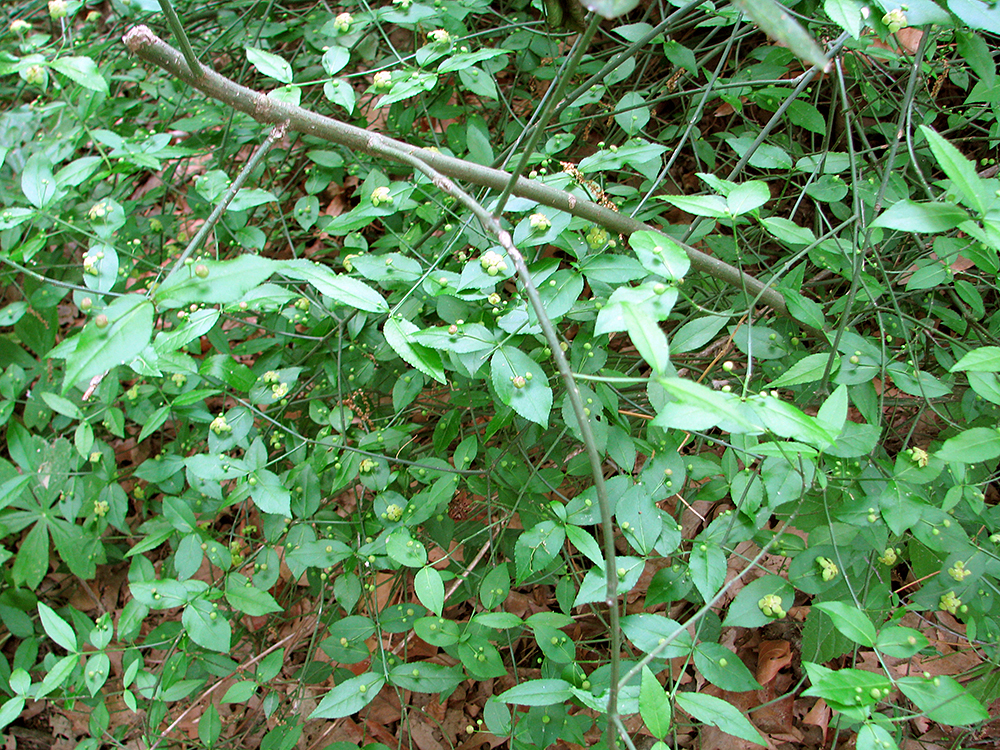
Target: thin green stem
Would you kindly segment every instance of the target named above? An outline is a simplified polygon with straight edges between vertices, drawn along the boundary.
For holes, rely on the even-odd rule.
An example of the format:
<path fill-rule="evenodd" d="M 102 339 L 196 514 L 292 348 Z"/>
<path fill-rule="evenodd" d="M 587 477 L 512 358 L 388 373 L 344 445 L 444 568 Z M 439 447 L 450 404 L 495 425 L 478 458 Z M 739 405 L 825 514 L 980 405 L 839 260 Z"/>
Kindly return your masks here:
<path fill-rule="evenodd" d="M 284 136 L 287 129 L 286 124 L 280 124 L 273 128 L 265 140 L 244 166 L 214 209 L 184 250 L 163 282 L 164 284 L 182 268 L 185 262 L 202 244 L 205 239 L 221 218 L 225 211 L 249 177 L 272 147 Z"/>
<path fill-rule="evenodd" d="M 179 18 L 169 0 L 158 0 L 160 6 L 167 19 L 168 23 L 176 38 L 186 61 L 189 67 L 195 75 L 200 77 L 203 73 L 202 67 L 198 60 L 184 28 Z"/>

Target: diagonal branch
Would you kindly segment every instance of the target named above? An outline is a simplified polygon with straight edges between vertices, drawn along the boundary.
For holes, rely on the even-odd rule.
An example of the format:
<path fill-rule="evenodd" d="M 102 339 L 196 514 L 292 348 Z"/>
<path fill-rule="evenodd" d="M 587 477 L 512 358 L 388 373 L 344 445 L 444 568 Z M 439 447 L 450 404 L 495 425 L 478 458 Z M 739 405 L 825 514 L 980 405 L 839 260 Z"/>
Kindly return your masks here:
<path fill-rule="evenodd" d="M 193 73 L 180 52 L 159 38 L 147 26 L 141 25 L 129 30 L 122 39 L 132 54 L 163 69 L 185 83 L 212 98 L 223 102 L 263 123 L 276 125 L 287 121 L 289 129 L 318 137 L 354 150 L 399 162 L 399 152 L 418 154 L 420 159 L 435 170 L 453 179 L 501 191 L 508 185 L 511 175 L 507 172 L 479 165 L 405 143 L 272 98 L 236 83 L 202 65 L 200 74 Z M 616 234 L 628 235 L 641 230 L 660 231 L 654 227 L 542 183 L 521 177 L 515 184 L 513 194 L 590 221 Z M 690 258 L 692 267 L 745 292 L 782 315 L 788 315 L 783 296 L 775 289 L 729 264 L 686 245 L 682 245 Z"/>

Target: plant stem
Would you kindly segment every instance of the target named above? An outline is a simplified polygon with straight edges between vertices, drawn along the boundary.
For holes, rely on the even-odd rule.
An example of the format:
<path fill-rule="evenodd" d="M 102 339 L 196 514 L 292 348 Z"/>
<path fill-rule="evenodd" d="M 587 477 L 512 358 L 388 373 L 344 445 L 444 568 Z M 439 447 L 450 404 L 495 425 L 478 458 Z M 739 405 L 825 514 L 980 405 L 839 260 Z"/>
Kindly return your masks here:
<path fill-rule="evenodd" d="M 199 62 L 182 24 L 169 0 L 158 0 L 161 8 L 167 18 L 168 24 L 176 37 L 188 66 L 195 75 L 200 77 L 203 73 L 203 69 Z"/>

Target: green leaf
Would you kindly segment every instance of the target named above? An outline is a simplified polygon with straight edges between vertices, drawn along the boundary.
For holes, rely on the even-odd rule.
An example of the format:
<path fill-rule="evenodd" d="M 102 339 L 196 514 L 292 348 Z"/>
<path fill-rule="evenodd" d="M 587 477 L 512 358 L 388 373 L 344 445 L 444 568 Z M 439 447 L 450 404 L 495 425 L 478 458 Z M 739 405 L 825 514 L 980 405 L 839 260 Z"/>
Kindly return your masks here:
<path fill-rule="evenodd" d="M 77 653 L 77 639 L 71 626 L 43 602 L 39 601 L 37 607 L 43 628 L 48 636 L 63 648 L 72 653 Z"/>
<path fill-rule="evenodd" d="M 639 261 L 648 271 L 670 280 L 678 280 L 684 277 L 690 267 L 690 259 L 682 246 L 674 239 L 658 232 L 644 230 L 635 232 L 629 236 L 629 246 L 634 250 Z"/>
<path fill-rule="evenodd" d="M 409 567 L 421 567 L 427 564 L 427 553 L 424 544 L 418 539 L 413 538 L 408 528 L 402 527 L 393 530 L 386 538 L 386 550 L 389 558 L 402 565 Z"/>
<path fill-rule="evenodd" d="M 497 697 L 502 702 L 528 706 L 543 706 L 554 705 L 568 701 L 573 696 L 571 683 L 561 679 L 536 679 L 519 684 Z"/>
<path fill-rule="evenodd" d="M 822 377 L 831 356 L 827 353 L 816 353 L 803 358 L 790 367 L 786 372 L 770 384 L 770 388 L 779 388 L 819 381 Z"/>
<path fill-rule="evenodd" d="M 51 352 L 49 356 L 66 359 L 66 370 L 64 380 L 64 390 L 112 368 L 117 365 L 130 363 L 148 344 L 152 335 L 154 310 L 152 303 L 143 294 L 128 294 L 118 298 L 103 311 L 104 318 L 99 316 L 87 324 L 82 331 Z M 104 328 L 98 327 L 98 322 L 103 319 L 107 320 Z"/>
<path fill-rule="evenodd" d="M 222 261 L 205 260 L 201 263 L 208 269 L 208 276 L 202 278 L 194 273 L 193 268 L 182 268 L 154 291 L 154 296 L 158 306 L 170 309 L 194 304 L 226 304 L 239 301 L 252 289 L 267 279 L 275 269 L 275 262 L 257 255 L 245 254 L 232 260 Z"/>
<path fill-rule="evenodd" d="M 862 15 L 865 9 L 864 3 L 859 0 L 824 0 L 824 9 L 829 18 L 850 34 L 855 39 L 859 39 L 863 24 Z"/>
<path fill-rule="evenodd" d="M 207 649 L 221 653 L 229 654 L 231 644 L 231 627 L 229 622 L 222 612 L 218 611 L 212 602 L 204 596 L 198 596 L 189 602 L 184 608 L 182 616 L 182 622 L 188 635 L 193 642 Z"/>
<path fill-rule="evenodd" d="M 423 693 L 448 693 L 467 677 L 459 666 L 450 666 L 428 662 L 415 663 L 398 665 L 389 672 L 388 679 L 391 684 L 403 689 Z"/>
<path fill-rule="evenodd" d="M 281 607 L 268 592 L 256 587 L 242 574 L 233 572 L 226 577 L 226 599 L 235 609 L 252 616 L 261 616 L 273 612 L 282 611 Z"/>
<path fill-rule="evenodd" d="M 989 720 L 989 715 L 980 703 L 970 694 L 952 677 L 942 675 L 927 679 L 915 676 L 901 678 L 895 682 L 898 687 L 930 720 L 950 726 L 963 726 Z"/>
<path fill-rule="evenodd" d="M 58 187 L 52 171 L 52 162 L 42 153 L 33 153 L 27 160 L 21 173 L 21 185 L 22 191 L 31 204 L 37 208 L 44 208 L 62 194 Z"/>
<path fill-rule="evenodd" d="M 661 739 L 665 738 L 670 730 L 672 714 L 672 707 L 668 695 L 651 671 L 648 666 L 644 666 L 642 672 L 639 699 L 639 710 L 646 727 L 654 737 Z"/>
<path fill-rule="evenodd" d="M 658 658 L 669 659 L 688 655 L 694 647 L 693 639 L 686 629 L 675 621 L 658 614 L 640 613 L 627 616 L 621 619 L 622 632 L 639 649 L 647 654 L 655 652 Z"/>
<path fill-rule="evenodd" d="M 644 310 L 624 301 L 622 307 L 626 328 L 633 343 L 640 354 L 653 369 L 655 375 L 663 375 L 669 370 L 669 349 L 666 337 L 658 323 L 649 316 Z"/>
<path fill-rule="evenodd" d="M 766 575 L 756 579 L 742 588 L 731 604 L 723 624 L 726 627 L 741 627 L 752 628 L 763 627 L 776 619 L 764 614 L 759 605 L 760 600 L 767 595 L 776 595 L 781 598 L 783 610 L 787 611 L 794 604 L 795 592 L 791 584 L 785 579 L 775 575 Z"/>
<path fill-rule="evenodd" d="M 269 471 L 260 469 L 250 475 L 256 479 L 256 484 L 251 485 L 250 492 L 251 497 L 259 509 L 267 513 L 284 516 L 291 516 L 291 509 L 290 505 L 291 497 L 289 490 L 285 488 L 278 476 Z"/>
<path fill-rule="evenodd" d="M 358 279 L 335 272 L 330 268 L 305 260 L 284 262 L 279 270 L 283 275 L 308 282 L 320 293 L 330 297 L 341 304 L 368 312 L 383 314 L 388 312 L 389 308 L 384 298 L 376 291 Z"/>
<path fill-rule="evenodd" d="M 716 686 L 728 691 L 741 692 L 761 689 L 760 685 L 743 662 L 732 651 L 717 643 L 705 642 L 696 646 L 694 653 L 695 666 L 702 675 Z"/>
<path fill-rule="evenodd" d="M 288 62 L 278 55 L 252 47 L 245 47 L 247 57 L 257 70 L 266 75 L 287 84 L 292 82 L 293 76 L 291 67 Z"/>
<path fill-rule="evenodd" d="M 69 400 L 52 392 L 42 392 L 41 397 L 52 410 L 71 419 L 80 420 L 84 418 L 84 414 L 76 404 Z"/>
<path fill-rule="evenodd" d="M 479 589 L 480 599 L 485 609 L 490 610 L 505 601 L 510 591 L 510 576 L 506 564 L 501 564 L 491 568 L 483 577 Z"/>
<path fill-rule="evenodd" d="M 356 92 L 349 82 L 341 78 L 324 83 L 324 94 L 328 100 L 346 110 L 349 114 L 353 114 L 356 102 Z"/>
<path fill-rule="evenodd" d="M 876 649 L 896 658 L 907 659 L 915 655 L 929 644 L 927 637 L 919 631 L 912 628 L 897 626 L 890 626 L 882 629 L 878 634 L 875 644 Z"/>
<path fill-rule="evenodd" d="M 67 680 L 74 670 L 79 666 L 80 658 L 78 654 L 74 653 L 62 658 L 53 666 L 48 671 L 33 698 L 39 700 L 58 688 Z"/>
<path fill-rule="evenodd" d="M 211 748 L 217 741 L 221 733 L 221 719 L 217 709 L 213 703 L 209 702 L 198 722 L 198 736 L 201 741 L 206 747 Z"/>
<path fill-rule="evenodd" d="M 16 696 L 7 700 L 0 708 L 0 731 L 19 717 L 25 705 L 25 699 L 20 696 Z"/>
<path fill-rule="evenodd" d="M 616 123 L 630 136 L 634 135 L 643 129 L 649 121 L 650 117 L 649 109 L 644 98 L 636 92 L 630 92 L 622 96 L 618 103 L 614 117 Z"/>
<path fill-rule="evenodd" d="M 440 616 L 443 610 L 445 597 L 445 592 L 443 580 L 439 571 L 431 567 L 424 567 L 414 576 L 414 591 L 419 601 L 429 610 Z"/>
<path fill-rule="evenodd" d="M 226 208 L 227 212 L 235 212 L 246 211 L 252 208 L 271 202 L 275 202 L 278 200 L 271 192 L 255 188 L 242 188 L 236 195 Z"/>
<path fill-rule="evenodd" d="M 836 710 L 848 710 L 856 708 L 872 706 L 889 694 L 891 683 L 885 675 L 852 668 L 833 670 L 811 662 L 802 662 L 812 684 L 803 694 L 822 698 Z"/>
<path fill-rule="evenodd" d="M 552 390 L 547 381 L 547 377 L 539 364 L 515 347 L 509 346 L 500 346 L 491 358 L 491 378 L 493 386 L 501 402 L 510 407 L 522 417 L 543 426 L 547 426 L 553 398 Z"/>
<path fill-rule="evenodd" d="M 756 744 L 766 745 L 766 741 L 744 715 L 736 708 L 728 702 L 704 693 L 692 693 L 684 692 L 676 694 L 676 700 L 679 707 L 695 718 L 702 722 L 716 727 L 725 733 Z"/>
<path fill-rule="evenodd" d="M 699 543 L 696 539 L 690 555 L 689 566 L 693 583 L 706 602 L 712 599 L 724 583 L 726 570 L 726 557 L 717 544 L 710 542 Z"/>
<path fill-rule="evenodd" d="M 949 372 L 969 371 L 984 372 L 1000 372 L 1000 347 L 992 346 L 984 346 L 968 352 L 954 365 L 950 368 Z"/>
<path fill-rule="evenodd" d="M 408 364 L 428 376 L 443 384 L 447 384 L 440 353 L 433 349 L 417 343 L 413 339 L 411 335 L 419 329 L 411 322 L 400 318 L 390 317 L 384 323 L 383 330 L 386 340 L 395 352 Z"/>
<path fill-rule="evenodd" d="M 874 625 L 863 611 L 842 601 L 831 601 L 814 604 L 814 607 L 826 613 L 832 620 L 836 628 L 845 636 L 855 643 L 867 647 L 872 647 L 876 640 L 876 633 Z"/>
<path fill-rule="evenodd" d="M 898 750 L 898 746 L 895 741 L 892 735 L 882 727 L 874 724 L 866 724 L 858 729 L 855 746 L 857 750 Z"/>
<path fill-rule="evenodd" d="M 771 198 L 770 190 L 764 181 L 749 181 L 733 186 L 726 197 L 726 201 L 729 214 L 733 216 L 739 216 L 755 210 L 761 207 Z"/>
<path fill-rule="evenodd" d="M 327 694 L 308 718 L 311 720 L 320 718 L 333 719 L 344 718 L 358 712 L 370 703 L 378 694 L 385 683 L 385 677 L 369 672 L 340 683 Z"/>
<path fill-rule="evenodd" d="M 946 462 L 963 463 L 975 463 L 991 460 L 1000 456 L 1000 432 L 997 428 L 972 428 L 946 440 L 942 446 L 935 455 Z"/>
<path fill-rule="evenodd" d="M 675 353 L 684 353 L 697 350 L 712 341 L 729 320 L 729 316 L 721 315 L 716 316 L 708 315 L 693 318 L 671 333 L 670 340 L 670 348 Z"/>
<path fill-rule="evenodd" d="M 75 82 L 88 89 L 106 94 L 110 93 L 108 83 L 100 73 L 97 65 L 91 58 L 83 56 L 59 57 L 48 64 L 51 68 L 67 76 Z"/>
<path fill-rule="evenodd" d="M 992 191 L 977 173 L 975 165 L 952 144 L 926 125 L 920 125 L 920 131 L 927 139 L 932 152 L 942 169 L 952 182 L 954 187 L 961 195 L 963 203 L 974 210 L 977 214 L 984 215 L 993 202 Z"/>
<path fill-rule="evenodd" d="M 880 227 L 909 232 L 928 233 L 943 232 L 954 228 L 970 218 L 968 213 L 957 205 L 945 202 L 915 202 L 908 199 L 904 199 L 896 202 L 874 220 L 870 226 L 876 228 Z"/>
<path fill-rule="evenodd" d="M 36 590 L 48 570 L 49 560 L 49 536 L 47 523 L 39 522 L 34 525 L 23 539 L 17 553 L 11 572 L 15 585 L 24 585 L 30 590 Z"/>
<path fill-rule="evenodd" d="M 324 54 L 321 61 L 325 72 L 330 76 L 334 76 L 344 68 L 350 60 L 350 49 L 340 46 L 332 46 Z"/>
<path fill-rule="evenodd" d="M 563 527 L 551 520 L 541 522 L 533 527 L 520 533 L 515 544 L 516 578 L 518 583 L 522 582 L 531 575 L 543 571 L 560 551 L 566 537 Z"/>
<path fill-rule="evenodd" d="M 223 703 L 247 703 L 257 690 L 258 686 L 256 682 L 251 680 L 243 680 L 235 683 L 229 687 L 220 702 Z"/>

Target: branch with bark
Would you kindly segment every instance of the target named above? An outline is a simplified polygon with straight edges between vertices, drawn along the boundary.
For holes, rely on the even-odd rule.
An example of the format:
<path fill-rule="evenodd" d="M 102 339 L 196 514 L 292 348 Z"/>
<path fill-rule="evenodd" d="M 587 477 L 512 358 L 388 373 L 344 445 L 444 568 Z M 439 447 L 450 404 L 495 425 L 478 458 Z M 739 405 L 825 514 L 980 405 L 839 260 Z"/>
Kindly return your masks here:
<path fill-rule="evenodd" d="M 479 165 L 384 136 L 273 98 L 237 83 L 201 65 L 199 72 L 192 71 L 181 52 L 162 40 L 146 26 L 140 25 L 129 30 L 122 39 L 130 52 L 147 62 L 157 66 L 213 99 L 223 102 L 263 123 L 274 125 L 287 122 L 288 129 L 320 138 L 356 151 L 400 162 L 400 153 L 418 155 L 420 160 L 448 178 L 500 191 L 504 190 L 512 176 L 507 172 Z M 590 221 L 615 234 L 627 236 L 636 231 L 648 230 L 662 233 L 659 229 L 554 187 L 522 177 L 515 183 L 513 194 Z M 788 312 L 782 294 L 767 284 L 735 267 L 672 238 L 667 238 L 682 247 L 690 258 L 692 268 L 743 291 L 751 298 L 785 316 Z"/>

